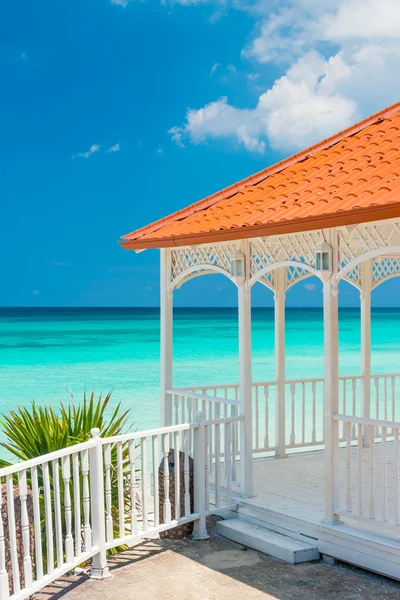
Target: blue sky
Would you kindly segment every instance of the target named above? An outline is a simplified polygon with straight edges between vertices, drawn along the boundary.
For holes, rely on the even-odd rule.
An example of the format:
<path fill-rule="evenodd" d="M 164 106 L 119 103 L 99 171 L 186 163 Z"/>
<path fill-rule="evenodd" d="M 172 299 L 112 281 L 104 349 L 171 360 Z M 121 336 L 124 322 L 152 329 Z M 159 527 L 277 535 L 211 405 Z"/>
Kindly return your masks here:
<path fill-rule="evenodd" d="M 276 1 L 188 0 L 161 3 L 157 0 L 69 0 L 32 2 L 25 0 L 15 3 L 3 3 L 0 13 L 0 74 L 3 92 L 0 96 L 0 192 L 2 212 L 0 305 L 8 306 L 158 306 L 158 251 L 147 251 L 138 255 L 122 250 L 117 243 L 119 236 L 203 197 L 397 100 L 400 84 L 393 75 L 400 67 L 400 8 L 397 0 L 327 0 L 322 4 L 316 0 Z M 195 279 L 176 293 L 175 305 L 235 305 L 236 293 L 231 283 L 218 276 Z M 321 305 L 321 289 L 302 283 L 288 293 L 288 306 Z M 400 282 L 392 280 L 376 291 L 374 301 L 379 305 L 391 304 Z M 254 289 L 254 305 L 272 305 L 272 295 L 258 285 Z M 344 285 L 340 301 L 346 305 L 358 305 L 358 294 Z"/>

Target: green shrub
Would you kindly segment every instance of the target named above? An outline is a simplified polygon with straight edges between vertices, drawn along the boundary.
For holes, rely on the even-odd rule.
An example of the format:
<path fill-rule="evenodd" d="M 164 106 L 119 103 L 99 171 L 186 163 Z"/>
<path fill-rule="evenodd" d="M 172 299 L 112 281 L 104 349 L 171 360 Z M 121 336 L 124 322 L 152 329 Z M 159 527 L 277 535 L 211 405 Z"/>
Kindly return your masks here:
<path fill-rule="evenodd" d="M 34 402 L 28 407 L 21 406 L 0 417 L 0 427 L 7 438 L 0 445 L 20 461 L 27 460 L 87 441 L 91 438 L 91 429 L 99 428 L 102 437 L 114 436 L 122 433 L 127 424 L 129 411 L 121 412 L 120 402 L 107 417 L 106 413 L 111 397 L 111 391 L 103 400 L 102 393 L 96 400 L 93 390 L 88 398 L 85 391 L 82 403 L 74 403 L 72 396 L 68 403 L 60 402 L 57 410 L 48 405 L 40 406 Z M 119 517 L 117 487 L 117 454 L 115 445 L 111 450 L 112 505 L 113 521 L 115 525 L 114 537 L 118 539 L 119 533 L 117 526 Z M 42 523 L 43 556 L 46 557 L 46 544 L 42 469 L 38 468 L 39 497 Z M 129 477 L 129 461 L 128 450 L 125 446 L 122 454 L 124 478 Z M 60 497 L 61 509 L 64 510 L 64 486 L 60 465 L 59 467 Z M 130 511 L 130 496 L 127 490 L 124 502 L 126 513 Z M 15 464 L 4 459 L 0 459 L 0 468 Z M 50 462 L 49 467 L 51 489 L 53 485 L 53 466 Z M 120 546 L 111 552 L 116 552 L 125 548 Z M 30 476 L 28 471 L 28 485 L 31 486 Z M 54 502 L 53 490 L 50 498 Z M 82 491 L 82 480 L 79 487 Z M 15 484 L 19 483 L 16 476 Z M 83 505 L 80 512 L 83 514 Z"/>

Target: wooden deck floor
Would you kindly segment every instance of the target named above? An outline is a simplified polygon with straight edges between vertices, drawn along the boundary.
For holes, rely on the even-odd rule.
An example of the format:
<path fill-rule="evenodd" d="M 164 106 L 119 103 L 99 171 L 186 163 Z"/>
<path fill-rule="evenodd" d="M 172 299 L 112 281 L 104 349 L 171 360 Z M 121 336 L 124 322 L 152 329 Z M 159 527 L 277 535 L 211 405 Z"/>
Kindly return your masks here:
<path fill-rule="evenodd" d="M 323 450 L 291 455 L 284 459 L 266 458 L 254 459 L 254 486 L 256 496 L 253 500 L 265 508 L 280 514 L 302 519 L 315 524 L 320 523 L 324 519 L 325 489 L 325 458 Z M 371 488 L 371 453 L 369 448 L 363 448 L 362 473 L 362 492 L 360 497 L 359 490 L 359 460 L 357 446 L 351 449 L 350 471 L 351 475 L 351 508 L 353 513 L 360 514 L 360 499 L 362 507 L 361 513 L 368 518 L 371 498 L 373 495 L 376 520 L 357 520 L 350 514 L 341 514 L 341 519 L 353 527 L 367 531 L 380 530 L 379 534 L 399 540 L 399 528 L 394 529 L 393 525 L 399 520 L 396 514 L 396 485 L 399 487 L 400 473 L 395 478 L 395 462 L 394 443 L 387 443 L 383 462 L 382 457 L 382 447 L 380 443 L 374 444 L 373 455 L 374 473 L 372 479 L 373 483 Z M 339 453 L 340 508 L 346 512 L 347 470 L 347 462 L 346 449 L 342 448 Z M 384 495 L 384 482 L 386 482 L 386 499 Z M 400 490 L 397 490 L 397 497 L 400 497 Z M 387 525 L 376 521 L 386 521 Z"/>
<path fill-rule="evenodd" d="M 282 459 L 268 458 L 254 459 L 254 487 L 257 503 L 261 504 L 266 508 L 282 514 L 287 514 L 315 522 L 320 522 L 324 517 L 324 452 L 309 452 L 290 456 Z"/>

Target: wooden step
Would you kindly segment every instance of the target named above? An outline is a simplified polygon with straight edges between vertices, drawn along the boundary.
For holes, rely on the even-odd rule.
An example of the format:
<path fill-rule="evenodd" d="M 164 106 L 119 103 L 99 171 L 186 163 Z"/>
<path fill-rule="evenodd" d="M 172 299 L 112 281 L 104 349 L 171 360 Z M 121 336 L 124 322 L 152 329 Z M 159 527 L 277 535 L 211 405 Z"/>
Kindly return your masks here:
<path fill-rule="evenodd" d="M 295 564 L 319 559 L 320 555 L 317 547 L 314 541 L 302 541 L 253 524 L 243 520 L 235 518 L 217 522 L 217 533 L 240 544 L 277 558 L 291 564 Z"/>

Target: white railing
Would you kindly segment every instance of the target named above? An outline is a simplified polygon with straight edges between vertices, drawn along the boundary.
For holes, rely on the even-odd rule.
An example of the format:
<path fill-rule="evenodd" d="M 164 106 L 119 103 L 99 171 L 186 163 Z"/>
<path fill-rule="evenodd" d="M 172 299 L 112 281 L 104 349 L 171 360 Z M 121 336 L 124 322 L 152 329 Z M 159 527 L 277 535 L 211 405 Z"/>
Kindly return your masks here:
<path fill-rule="evenodd" d="M 92 559 L 92 577 L 102 578 L 108 575 L 106 551 L 190 522 L 194 521 L 194 535 L 200 539 L 206 537 L 205 516 L 216 509 L 230 509 L 232 505 L 232 492 L 238 452 L 233 444 L 235 432 L 240 429 L 242 417 L 234 416 L 204 421 L 202 413 L 198 411 L 193 422 L 164 428 L 103 438 L 99 437 L 99 430 L 92 430 L 93 437 L 90 441 L 0 470 L 0 600 L 23 600 L 80 564 Z M 210 462 L 209 439 L 213 439 L 213 456 Z"/>
<path fill-rule="evenodd" d="M 285 382 L 285 447 L 288 451 L 321 447 L 325 444 L 323 406 L 324 378 L 307 378 L 305 379 L 292 379 Z M 209 418 L 240 414 L 239 384 L 221 384 L 210 386 L 174 388 L 168 391 L 172 399 L 173 422 L 176 424 L 190 420 L 195 411 L 200 408 Z M 276 404 L 277 382 L 273 381 L 253 382 L 253 454 L 267 454 L 274 451 L 278 444 L 276 437 Z M 370 417 L 396 420 L 400 420 L 400 374 L 371 375 L 370 390 Z M 352 416 L 361 416 L 362 376 L 339 376 L 339 410 L 344 414 Z M 345 443 L 344 424 L 339 423 L 339 437 L 341 444 Z M 354 441 L 357 436 L 355 424 L 350 430 Z"/>
<path fill-rule="evenodd" d="M 400 500 L 399 496 L 400 474 L 400 451 L 399 447 L 400 435 L 400 422 L 354 417 L 340 414 L 334 416 L 334 420 L 343 425 L 345 436 L 345 445 L 336 447 L 338 469 L 334 474 L 334 485 L 336 501 L 335 506 L 335 513 L 343 517 L 360 520 L 373 524 L 377 523 L 395 530 L 399 535 Z M 354 441 L 354 428 L 356 433 L 356 440 Z"/>
<path fill-rule="evenodd" d="M 94 495 L 89 474 L 95 463 L 97 440 L 93 440 L 0 470 L 0 517 L 0 596 L 2 600 L 26 598 L 63 574 L 96 555 L 100 552 L 99 526 L 102 518 L 92 501 Z M 12 573 L 9 581 L 7 567 L 12 564 Z M 16 514 L 21 515 L 18 530 Z M 2 507 L 6 502 L 6 511 Z M 71 496 L 71 481 L 73 492 Z"/>

